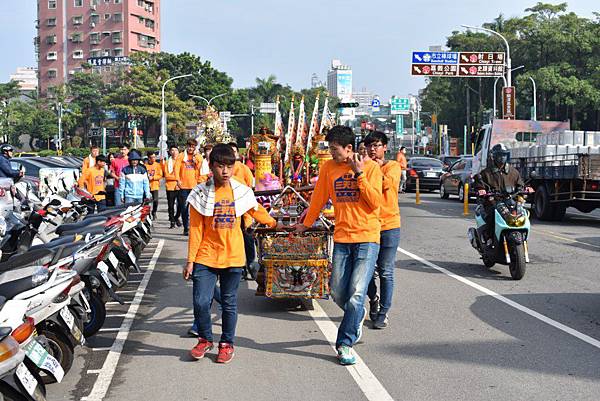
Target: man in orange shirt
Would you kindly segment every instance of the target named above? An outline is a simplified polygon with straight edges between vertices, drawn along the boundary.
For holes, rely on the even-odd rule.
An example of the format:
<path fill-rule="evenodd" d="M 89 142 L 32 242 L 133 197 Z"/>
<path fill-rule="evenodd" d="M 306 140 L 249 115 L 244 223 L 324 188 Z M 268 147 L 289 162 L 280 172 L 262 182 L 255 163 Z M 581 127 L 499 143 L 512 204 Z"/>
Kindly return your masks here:
<path fill-rule="evenodd" d="M 218 277 L 220 285 L 222 316 L 222 331 L 216 363 L 229 363 L 234 355 L 233 345 L 237 320 L 237 293 L 245 260 L 242 231 L 240 226 L 243 215 L 249 214 L 258 221 L 271 227 L 276 227 L 277 223 L 257 202 L 251 189 L 232 177 L 235 156 L 230 146 L 218 143 L 212 150 L 209 164 L 212 174 L 212 178 L 194 188 L 188 198 L 190 209 L 190 231 L 187 263 L 183 270 L 184 280 L 193 279 L 194 312 L 195 324 L 197 324 L 199 341 L 190 353 L 193 358 L 200 359 L 213 347 L 213 338 L 210 308 L 216 283 Z"/>
<path fill-rule="evenodd" d="M 202 158 L 197 151 L 197 141 L 191 137 L 187 142 L 186 147 L 186 151 L 179 155 L 175 164 L 175 175 L 177 182 L 177 188 L 179 191 L 179 202 L 184 230 L 183 234 L 187 236 L 189 233 L 189 210 L 186 202 L 191 190 L 200 182 L 200 170 L 202 163 Z"/>
<path fill-rule="evenodd" d="M 401 185 L 400 183 L 401 192 L 404 193 L 405 185 L 407 177 L 406 175 L 407 165 L 406 153 L 406 149 L 403 145 L 399 151 L 396 157 L 396 160 L 399 164 L 401 168 Z"/>
<path fill-rule="evenodd" d="M 176 226 L 180 227 L 182 224 L 180 220 L 181 210 L 181 206 L 178 199 L 177 179 L 175 175 L 175 169 L 176 161 L 179 155 L 179 148 L 175 145 L 171 145 L 169 151 L 169 157 L 165 160 L 162 161 L 163 173 L 165 180 L 168 208 L 168 212 L 170 224 L 170 230 Z"/>
<path fill-rule="evenodd" d="M 400 240 L 400 214 L 398 202 L 398 194 L 401 171 L 400 165 L 395 161 L 385 161 L 385 153 L 387 149 L 388 137 L 380 131 L 375 131 L 366 137 L 364 142 L 370 158 L 379 165 L 383 176 L 382 189 L 383 200 L 380 209 L 380 221 L 381 225 L 380 244 L 376 267 L 380 283 L 380 296 L 377 295 L 377 286 L 375 274 L 371 280 L 368 290 L 370 309 L 369 314 L 374 329 L 382 329 L 388 326 L 387 315 L 392 303 L 394 284 L 394 275 L 396 255 Z"/>
<path fill-rule="evenodd" d="M 163 176 L 162 166 L 156 162 L 156 152 L 152 151 L 148 151 L 147 154 L 148 161 L 145 165 L 147 172 L 150 186 L 150 190 L 153 200 L 152 217 L 155 221 L 158 208 L 158 198 L 160 186 L 160 182 Z"/>
<path fill-rule="evenodd" d="M 94 213 L 94 211 L 97 207 L 98 212 L 103 212 L 106 208 L 106 199 L 105 188 L 106 178 L 108 174 L 107 170 L 105 169 L 106 163 L 106 159 L 104 155 L 97 155 L 95 158 L 95 162 L 93 166 L 85 170 L 79 179 L 78 183 L 79 187 L 84 188 L 94 196 L 95 202 L 88 204 L 88 213 Z"/>
<path fill-rule="evenodd" d="M 239 149 L 235 142 L 230 142 L 228 145 L 232 148 L 235 154 L 236 160 L 233 170 L 233 176 L 249 187 L 254 187 L 254 177 L 252 171 L 248 166 L 241 162 L 240 158 Z"/>
<path fill-rule="evenodd" d="M 333 260 L 331 280 L 331 294 L 333 299 L 344 311 L 344 316 L 339 328 L 336 343 L 337 354 L 339 362 L 344 365 L 352 365 L 357 361 L 352 348 L 362 335 L 362 327 L 367 311 L 364 305 L 366 292 L 374 271 L 376 259 L 379 251 L 380 231 L 379 211 L 382 200 L 382 173 L 378 164 L 370 160 L 363 160 L 358 153 L 354 153 L 354 134 L 351 128 L 342 126 L 335 126 L 326 135 L 333 160 L 327 161 L 320 169 L 319 175 L 304 222 L 296 226 L 296 232 L 302 233 L 313 225 L 327 202 L 331 199 L 334 207 L 335 221 Z"/>
<path fill-rule="evenodd" d="M 82 169 L 82 171 L 81 169 L 82 174 L 89 168 L 94 166 L 96 162 L 96 158 L 98 157 L 100 150 L 98 146 L 93 144 L 90 148 L 90 155 L 89 155 L 83 160 Z"/>

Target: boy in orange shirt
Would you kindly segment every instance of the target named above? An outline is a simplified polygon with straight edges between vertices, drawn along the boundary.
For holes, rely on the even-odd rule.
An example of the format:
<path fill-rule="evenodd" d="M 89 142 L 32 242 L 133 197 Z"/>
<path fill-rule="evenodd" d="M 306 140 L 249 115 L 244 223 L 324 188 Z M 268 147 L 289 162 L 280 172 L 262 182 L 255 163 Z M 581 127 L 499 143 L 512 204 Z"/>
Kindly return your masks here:
<path fill-rule="evenodd" d="M 212 178 L 194 188 L 188 198 L 190 209 L 190 230 L 188 250 L 188 262 L 183 270 L 184 280 L 193 279 L 194 314 L 195 320 L 198 326 L 199 342 L 190 352 L 192 358 L 199 359 L 204 357 L 205 353 L 213 348 L 213 338 L 210 308 L 217 279 L 220 283 L 222 315 L 222 331 L 216 363 L 229 363 L 234 355 L 233 343 L 237 319 L 237 293 L 245 261 L 242 231 L 240 226 L 243 215 L 249 214 L 258 221 L 271 227 L 276 227 L 277 223 L 257 202 L 251 189 L 232 177 L 233 166 L 235 162 L 234 152 L 228 145 L 218 144 L 212 150 L 209 164 L 212 174 Z"/>
<path fill-rule="evenodd" d="M 100 148 L 96 145 L 92 145 L 90 148 L 90 152 L 89 156 L 84 159 L 82 164 L 82 168 L 81 170 L 82 174 L 88 169 L 92 167 L 96 164 L 96 159 L 100 153 Z"/>
<path fill-rule="evenodd" d="M 185 151 L 178 156 L 175 165 L 175 175 L 177 182 L 177 187 L 179 191 L 179 204 L 181 208 L 181 214 L 184 230 L 183 234 L 187 236 L 189 233 L 189 211 L 186 202 L 191 191 L 200 181 L 200 170 L 202 163 L 202 158 L 197 151 L 197 141 L 191 137 L 187 142 Z"/>
<path fill-rule="evenodd" d="M 88 213 L 94 213 L 96 207 L 99 213 L 106 209 L 106 201 L 105 188 L 107 175 L 109 174 L 105 168 L 106 164 L 106 157 L 103 155 L 97 155 L 95 158 L 95 162 L 93 166 L 84 170 L 78 182 L 79 187 L 84 188 L 93 195 L 95 200 L 93 204 L 88 204 Z"/>
<path fill-rule="evenodd" d="M 384 160 L 387 149 L 388 137 L 380 131 L 375 131 L 367 136 L 364 141 L 369 157 L 379 165 L 383 176 L 382 194 L 383 198 L 380 209 L 380 221 L 381 225 L 380 240 L 380 247 L 377 259 L 376 269 L 378 273 L 380 284 L 380 296 L 377 295 L 377 282 L 374 274 L 368 289 L 368 293 L 370 308 L 369 315 L 372 322 L 372 327 L 376 329 L 382 329 L 388 326 L 388 319 L 387 314 L 391 307 L 394 285 L 394 275 L 396 255 L 400 240 L 400 214 L 398 202 L 398 194 L 401 177 L 401 168 L 399 162 Z"/>
<path fill-rule="evenodd" d="M 152 151 L 147 151 L 147 157 L 148 161 L 145 165 L 147 172 L 150 186 L 150 190 L 153 200 L 152 217 L 155 221 L 158 208 L 158 198 L 160 186 L 160 182 L 163 176 L 163 171 L 162 167 L 156 160 L 156 152 Z"/>
<path fill-rule="evenodd" d="M 336 343 L 337 355 L 341 365 L 350 365 L 357 362 L 352 347 L 362 336 L 362 326 L 367 313 L 364 305 L 366 292 L 374 271 L 375 263 L 379 250 L 380 231 L 379 210 L 382 199 L 382 174 L 378 164 L 370 160 L 363 160 L 361 156 L 354 152 L 354 134 L 351 128 L 342 126 L 334 126 L 326 136 L 333 160 L 328 161 L 320 168 L 319 175 L 304 222 L 296 226 L 296 232 L 301 233 L 312 227 L 329 198 L 333 202 L 335 218 L 334 245 L 331 281 L 331 294 L 333 299 L 344 311 L 344 316 L 339 328 Z"/>
<path fill-rule="evenodd" d="M 170 230 L 176 226 L 180 227 L 182 224 L 180 220 L 181 210 L 181 206 L 178 199 L 177 179 L 175 175 L 175 167 L 176 161 L 179 155 L 179 148 L 175 145 L 171 145 L 169 149 L 169 157 L 162 161 L 163 175 L 165 182 L 168 206 L 168 212 L 170 224 Z"/>

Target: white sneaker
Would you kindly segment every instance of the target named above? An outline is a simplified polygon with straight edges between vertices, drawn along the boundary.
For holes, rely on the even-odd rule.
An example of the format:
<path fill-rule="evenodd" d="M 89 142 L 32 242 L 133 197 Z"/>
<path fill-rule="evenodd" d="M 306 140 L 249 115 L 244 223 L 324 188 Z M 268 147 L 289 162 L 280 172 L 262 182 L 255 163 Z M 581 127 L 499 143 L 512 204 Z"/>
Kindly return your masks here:
<path fill-rule="evenodd" d="M 357 333 L 357 339 L 354 343 L 358 343 L 360 340 L 362 336 L 363 332 L 363 325 L 367 315 L 368 314 L 367 309 L 366 307 L 363 307 L 363 315 L 361 321 L 360 321 Z"/>

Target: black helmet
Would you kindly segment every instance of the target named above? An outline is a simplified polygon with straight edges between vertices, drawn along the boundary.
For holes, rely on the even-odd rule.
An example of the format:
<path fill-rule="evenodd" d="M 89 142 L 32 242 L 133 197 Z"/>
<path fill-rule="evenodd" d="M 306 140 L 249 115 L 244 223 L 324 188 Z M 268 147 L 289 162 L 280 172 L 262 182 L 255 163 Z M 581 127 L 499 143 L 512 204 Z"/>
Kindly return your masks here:
<path fill-rule="evenodd" d="M 142 159 L 141 154 L 136 150 L 131 150 L 128 155 L 128 161 L 132 161 L 136 160 L 141 161 Z"/>
<path fill-rule="evenodd" d="M 14 150 L 12 146 L 8 144 L 3 144 L 1 145 L 0 146 L 0 153 L 5 154 Z"/>
<path fill-rule="evenodd" d="M 510 152 L 507 147 L 503 144 L 497 144 L 492 147 L 491 152 L 491 157 L 495 164 L 498 165 L 505 165 L 508 161 L 510 157 Z"/>

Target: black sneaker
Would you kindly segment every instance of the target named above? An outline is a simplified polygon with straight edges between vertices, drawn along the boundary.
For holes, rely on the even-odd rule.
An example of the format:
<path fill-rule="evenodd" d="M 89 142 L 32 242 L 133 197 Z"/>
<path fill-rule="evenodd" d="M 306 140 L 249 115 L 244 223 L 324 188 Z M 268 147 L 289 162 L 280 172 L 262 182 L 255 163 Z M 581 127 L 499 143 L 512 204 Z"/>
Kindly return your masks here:
<path fill-rule="evenodd" d="M 387 314 L 382 314 L 384 315 L 379 314 L 373 324 L 373 328 L 376 329 L 384 329 L 388 327 L 388 322 L 389 322 Z"/>
<path fill-rule="evenodd" d="M 369 313 L 369 317 L 372 322 L 374 322 L 377 318 L 380 308 L 379 300 L 379 296 L 376 296 L 374 299 L 369 301 L 369 307 L 370 305 Z"/>
<path fill-rule="evenodd" d="M 184 236 L 188 236 L 189 234 L 189 229 L 185 228 L 187 229 L 184 229 L 183 234 Z"/>
<path fill-rule="evenodd" d="M 181 220 L 177 219 L 175 223 L 177 226 L 177 227 L 181 227 L 182 225 L 182 224 Z"/>
<path fill-rule="evenodd" d="M 175 224 L 176 226 L 175 222 L 171 222 L 170 225 L 169 229 L 171 229 L 175 228 Z"/>

